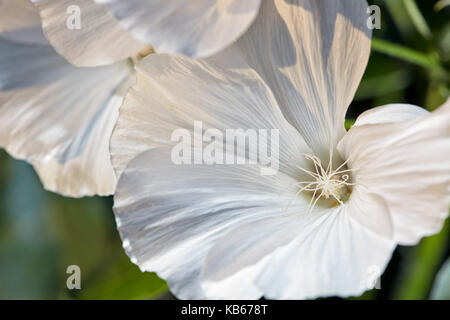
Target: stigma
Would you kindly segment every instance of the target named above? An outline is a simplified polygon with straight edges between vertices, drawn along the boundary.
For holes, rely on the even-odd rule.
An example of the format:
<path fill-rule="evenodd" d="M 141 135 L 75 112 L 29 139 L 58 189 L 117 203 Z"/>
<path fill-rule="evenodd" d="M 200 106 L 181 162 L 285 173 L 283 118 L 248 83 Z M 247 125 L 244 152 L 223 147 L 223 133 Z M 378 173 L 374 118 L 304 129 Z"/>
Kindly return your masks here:
<path fill-rule="evenodd" d="M 351 177 L 350 175 L 352 170 L 347 168 L 347 160 L 341 164 L 336 168 L 333 167 L 332 151 L 330 154 L 330 158 L 327 165 L 323 166 L 322 162 L 316 155 L 304 155 L 306 159 L 312 161 L 312 166 L 313 170 L 308 170 L 304 168 L 299 168 L 308 175 L 310 179 L 307 181 L 299 181 L 295 184 L 298 188 L 297 194 L 308 194 L 311 198 L 308 210 L 309 212 L 317 205 L 320 200 L 329 200 L 327 201 L 322 201 L 328 206 L 333 206 L 342 205 L 347 201 L 351 194 L 354 183 L 351 182 Z"/>

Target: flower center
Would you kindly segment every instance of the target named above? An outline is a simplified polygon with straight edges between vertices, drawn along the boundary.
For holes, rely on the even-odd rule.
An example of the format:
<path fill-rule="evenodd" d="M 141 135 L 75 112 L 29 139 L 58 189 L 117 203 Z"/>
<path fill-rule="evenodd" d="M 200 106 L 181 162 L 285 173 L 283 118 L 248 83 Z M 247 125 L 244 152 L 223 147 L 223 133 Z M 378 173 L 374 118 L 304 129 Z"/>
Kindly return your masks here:
<path fill-rule="evenodd" d="M 333 169 L 333 165 L 332 152 L 327 167 L 322 166 L 322 162 L 316 155 L 305 155 L 305 158 L 311 161 L 314 169 L 312 171 L 300 168 L 303 172 L 307 173 L 311 179 L 308 181 L 301 181 L 297 182 L 298 190 L 297 195 L 301 193 L 306 193 L 310 195 L 311 199 L 308 211 L 312 210 L 320 200 L 326 206 L 330 206 L 343 205 L 345 201 L 347 201 L 352 191 L 352 187 L 355 183 L 351 183 L 351 178 L 350 176 L 351 170 L 346 167 L 347 161 L 344 162 L 335 169 Z"/>

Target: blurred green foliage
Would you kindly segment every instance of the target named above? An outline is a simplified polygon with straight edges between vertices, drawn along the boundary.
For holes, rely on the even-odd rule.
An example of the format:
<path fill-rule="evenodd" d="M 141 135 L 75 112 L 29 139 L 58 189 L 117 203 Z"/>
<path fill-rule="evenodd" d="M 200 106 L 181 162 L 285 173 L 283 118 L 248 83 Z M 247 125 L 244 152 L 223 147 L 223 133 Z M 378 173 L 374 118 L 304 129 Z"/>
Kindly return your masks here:
<path fill-rule="evenodd" d="M 141 272 L 137 266 L 133 265 L 123 251 L 112 212 L 112 198 L 102 198 L 69 199 L 44 191 L 32 167 L 21 161 L 14 161 L 2 151 L 0 157 L 0 299 L 144 299 L 157 298 L 167 291 L 167 285 L 154 274 Z M 66 274 L 68 265 L 78 265 L 81 270 L 81 290 L 67 290 L 66 281 L 70 274 Z"/>
<path fill-rule="evenodd" d="M 23 162 L 14 160 L 0 150 L 0 299 L 151 299 L 169 297 L 166 284 L 154 274 L 141 272 L 130 261 L 123 251 L 113 216 L 111 198 L 101 198 L 69 199 L 44 191 L 33 169 Z M 423 106 L 431 111 L 441 105 L 450 95 L 450 10 L 449 1 L 415 0 L 374 0 L 369 2 L 380 6 L 382 17 L 381 30 L 375 30 L 371 59 L 355 99 L 348 112 L 347 129 L 351 126 L 358 115 L 369 108 L 390 103 L 408 103 Z M 450 228 L 448 222 L 440 234 L 424 239 L 415 247 L 398 247 L 381 281 L 382 289 L 369 291 L 358 299 L 425 299 L 431 297 L 449 299 L 449 262 L 443 267 L 444 262 L 449 255 Z M 66 270 L 69 265 L 79 265 L 82 271 L 81 290 L 68 290 L 66 286 Z M 435 277 L 441 268 L 440 277 Z"/>

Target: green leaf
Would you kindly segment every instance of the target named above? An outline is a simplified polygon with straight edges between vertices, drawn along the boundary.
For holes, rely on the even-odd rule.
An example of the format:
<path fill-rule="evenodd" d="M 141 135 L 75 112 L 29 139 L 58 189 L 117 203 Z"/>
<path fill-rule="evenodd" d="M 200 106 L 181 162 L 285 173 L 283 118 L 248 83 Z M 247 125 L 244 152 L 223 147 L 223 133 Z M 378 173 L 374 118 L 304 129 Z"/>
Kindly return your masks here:
<path fill-rule="evenodd" d="M 373 38 L 372 41 L 372 49 L 375 51 L 406 61 L 424 68 L 434 70 L 438 69 L 442 69 L 438 56 L 435 54 L 427 54 L 396 44 L 384 40 Z"/>
<path fill-rule="evenodd" d="M 54 194 L 49 194 L 50 202 L 47 210 L 51 228 L 50 232 L 57 241 L 59 247 L 61 271 L 65 275 L 67 266 L 72 265 L 77 265 L 81 268 L 83 275 L 82 280 L 104 260 L 104 256 L 108 255 L 113 250 L 121 250 L 120 241 L 111 234 L 113 219 L 111 211 L 104 199 L 96 197 L 92 198 L 76 199 L 65 198 Z"/>
<path fill-rule="evenodd" d="M 438 40 L 439 47 L 441 56 L 444 61 L 450 61 L 450 22 L 443 27 L 439 33 Z"/>
<path fill-rule="evenodd" d="M 388 94 L 406 89 L 411 83 L 412 78 L 409 70 L 395 70 L 397 71 L 387 72 L 381 75 L 370 77 L 372 78 L 364 78 L 361 83 L 356 94 L 355 99 L 359 100 L 364 99 L 369 99 L 387 95 Z"/>
<path fill-rule="evenodd" d="M 110 300 L 123 299 L 152 299 L 157 298 L 168 291 L 166 283 L 162 280 L 158 278 L 156 274 L 147 272 L 141 272 L 138 267 L 130 262 L 129 258 L 122 253 L 120 257 L 116 257 L 104 265 L 104 268 L 100 269 L 97 274 L 93 276 L 89 279 L 85 280 L 85 286 L 81 290 L 79 298 L 84 299 Z"/>
<path fill-rule="evenodd" d="M 405 16 L 405 8 L 403 2 L 398 0 L 384 0 L 384 4 L 388 9 L 393 19 L 395 24 L 404 38 L 410 38 L 411 34 L 415 33 L 415 28 L 406 14 Z"/>
<path fill-rule="evenodd" d="M 411 254 L 406 257 L 405 266 L 403 271 L 397 279 L 398 283 L 397 289 L 394 294 L 394 299 L 418 300 L 427 299 L 431 286 L 433 280 L 439 268 L 447 248 L 448 237 L 450 230 L 450 224 L 448 219 L 440 233 L 422 240 L 418 246 L 410 248 L 402 248 Z"/>
<path fill-rule="evenodd" d="M 416 3 L 415 0 L 403 0 L 403 3 L 407 13 L 416 29 L 424 38 L 428 40 L 432 38 L 432 33 L 428 25 Z"/>
<path fill-rule="evenodd" d="M 450 259 L 448 259 L 439 272 L 434 283 L 434 285 L 431 293 L 430 298 L 434 300 L 450 300 Z"/>
<path fill-rule="evenodd" d="M 70 199 L 51 194 L 52 204 L 49 211 L 49 216 L 52 223 L 52 232 L 58 241 L 61 254 L 60 261 L 64 273 L 66 267 L 71 264 L 78 265 L 81 269 L 81 290 L 68 290 L 65 285 L 66 273 L 61 284 L 60 299 L 151 299 L 159 296 L 167 291 L 167 287 L 164 281 L 160 279 L 154 274 L 141 272 L 138 267 L 131 263 L 129 258 L 125 255 L 120 238 L 115 226 L 110 199 L 96 197 L 80 199 Z"/>

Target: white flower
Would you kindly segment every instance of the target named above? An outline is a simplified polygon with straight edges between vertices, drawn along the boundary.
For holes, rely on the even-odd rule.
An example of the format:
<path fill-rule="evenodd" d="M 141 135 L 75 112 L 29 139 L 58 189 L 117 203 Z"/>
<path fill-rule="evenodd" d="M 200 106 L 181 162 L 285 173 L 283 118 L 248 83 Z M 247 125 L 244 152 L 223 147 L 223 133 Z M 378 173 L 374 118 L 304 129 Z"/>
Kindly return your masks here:
<path fill-rule="evenodd" d="M 150 55 L 137 64 L 138 80 L 125 99 L 111 142 L 112 162 L 120 178 L 115 195 L 115 214 L 126 252 L 142 270 L 156 272 L 169 283 L 171 290 L 180 298 L 305 298 L 359 295 L 370 287 L 374 269 L 383 272 L 397 244 L 413 245 L 422 237 L 438 232 L 448 214 L 450 177 L 450 101 L 431 114 L 416 106 L 400 104 L 376 108 L 362 114 L 348 133 L 344 128 L 345 114 L 364 72 L 370 51 L 370 32 L 366 26 L 366 2 L 359 0 L 276 0 L 263 2 L 260 14 L 251 28 L 237 43 L 218 56 L 207 60 L 195 60 L 163 54 Z M 205 128 L 279 129 L 280 168 L 277 175 L 260 176 L 260 165 L 176 165 L 171 162 L 171 132 L 179 127 L 191 129 L 195 120 L 203 122 Z"/>
<path fill-rule="evenodd" d="M 93 0 L 98 3 L 107 5 L 118 21 L 134 37 L 144 43 L 151 44 L 156 50 L 172 53 L 181 53 L 193 57 L 206 57 L 214 54 L 223 49 L 239 38 L 248 28 L 254 20 L 258 13 L 261 0 L 178 0 L 174 1 L 162 0 Z"/>
<path fill-rule="evenodd" d="M 124 60 L 111 65 L 95 68 L 76 68 L 55 52 L 42 33 L 41 22 L 37 9 L 28 0 L 3 0 L 0 4 L 0 146 L 5 148 L 12 156 L 32 162 L 47 189 L 66 195 L 77 197 L 97 194 L 106 196 L 115 192 L 116 178 L 111 164 L 109 150 L 109 139 L 118 115 L 118 109 L 126 92 L 135 79 L 134 68 L 131 59 Z"/>
<path fill-rule="evenodd" d="M 63 56 L 75 66 L 84 67 L 108 65 L 122 61 L 134 55 L 138 52 L 144 49 L 146 45 L 133 38 L 128 32 L 121 28 L 116 20 L 107 10 L 106 6 L 95 3 L 94 0 L 31 0 L 39 10 L 42 21 L 43 30 L 47 38 L 56 51 Z M 67 24 L 77 20 L 80 23 L 79 28 L 69 28 Z M 70 11 L 74 7 L 79 9 L 76 11 Z"/>
<path fill-rule="evenodd" d="M 176 0 L 122 0 L 31 0 L 38 6 L 43 22 L 44 31 L 48 39 L 58 52 L 76 66 L 97 66 L 119 61 L 135 53 L 147 43 L 159 51 L 184 54 L 193 57 L 204 57 L 212 55 L 225 48 L 241 36 L 249 27 L 259 12 L 260 0 Z M 75 30 L 65 27 L 70 16 L 66 10 L 74 6 L 78 8 L 80 28 Z"/>

